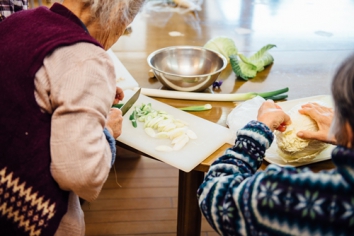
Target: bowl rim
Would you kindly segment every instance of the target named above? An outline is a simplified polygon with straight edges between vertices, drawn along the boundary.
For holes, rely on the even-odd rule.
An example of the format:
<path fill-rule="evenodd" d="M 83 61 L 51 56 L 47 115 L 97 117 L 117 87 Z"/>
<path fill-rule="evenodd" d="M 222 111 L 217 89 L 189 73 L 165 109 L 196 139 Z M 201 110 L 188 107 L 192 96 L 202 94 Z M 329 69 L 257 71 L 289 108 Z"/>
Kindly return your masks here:
<path fill-rule="evenodd" d="M 227 67 L 228 63 L 228 62 L 225 56 L 220 53 L 216 51 L 212 50 L 199 46 L 191 46 L 185 45 L 183 46 L 172 46 L 161 48 L 150 53 L 148 57 L 147 56 L 147 61 L 149 65 L 152 69 L 164 74 L 174 76 L 178 76 L 182 77 L 181 75 L 173 73 L 166 72 L 159 69 L 152 65 L 151 62 L 152 57 L 159 53 L 159 52 L 170 49 L 184 49 L 182 48 L 189 49 L 195 49 L 208 51 L 216 54 L 220 58 L 221 58 L 223 62 L 223 66 L 219 69 L 218 70 L 211 73 L 204 74 L 188 75 L 183 75 L 183 77 L 190 78 L 201 76 L 206 76 L 213 75 L 219 73 L 225 69 Z"/>

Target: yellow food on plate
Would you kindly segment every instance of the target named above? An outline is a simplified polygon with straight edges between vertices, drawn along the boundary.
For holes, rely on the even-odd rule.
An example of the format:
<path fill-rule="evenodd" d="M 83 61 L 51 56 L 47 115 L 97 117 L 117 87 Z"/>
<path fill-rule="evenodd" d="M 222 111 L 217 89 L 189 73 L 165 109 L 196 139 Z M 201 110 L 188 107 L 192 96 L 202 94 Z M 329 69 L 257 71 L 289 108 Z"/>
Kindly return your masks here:
<path fill-rule="evenodd" d="M 318 127 L 315 121 L 308 116 L 301 114 L 298 112 L 302 105 L 307 103 L 303 103 L 295 106 L 287 112 L 291 118 L 292 124 L 288 126 L 284 132 L 275 131 L 276 141 L 278 147 L 277 150 L 278 153 L 283 160 L 288 163 L 297 162 L 305 162 L 309 161 L 313 159 L 326 148 L 330 145 L 321 141 L 313 140 L 309 140 L 298 138 L 297 134 L 300 130 L 304 130 L 317 131 Z M 317 103 L 324 106 L 330 106 L 319 101 L 314 101 Z"/>

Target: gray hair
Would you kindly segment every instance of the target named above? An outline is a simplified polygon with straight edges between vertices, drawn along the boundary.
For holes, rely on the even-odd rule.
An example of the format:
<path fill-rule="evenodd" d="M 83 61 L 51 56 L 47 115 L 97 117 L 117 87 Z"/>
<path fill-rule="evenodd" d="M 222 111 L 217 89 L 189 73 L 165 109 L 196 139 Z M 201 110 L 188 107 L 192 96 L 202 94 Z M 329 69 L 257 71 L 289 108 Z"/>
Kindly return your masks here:
<path fill-rule="evenodd" d="M 80 0 L 86 5 L 91 6 L 91 12 L 93 17 L 100 20 L 100 24 L 104 30 L 108 30 L 111 28 L 121 24 L 122 23 L 128 23 L 133 20 L 139 11 L 145 1 L 146 0 Z M 59 2 L 63 2 L 65 0 L 56 0 Z"/>
<path fill-rule="evenodd" d="M 332 81 L 332 85 L 331 89 L 334 102 L 334 119 L 332 123 L 331 130 L 330 132 L 335 136 L 338 145 L 346 146 L 350 141 L 352 145 L 354 140 L 347 140 L 349 139 L 346 134 L 345 127 L 346 122 L 348 122 L 354 131 L 354 54 L 346 59 L 340 66 L 337 71 Z"/>

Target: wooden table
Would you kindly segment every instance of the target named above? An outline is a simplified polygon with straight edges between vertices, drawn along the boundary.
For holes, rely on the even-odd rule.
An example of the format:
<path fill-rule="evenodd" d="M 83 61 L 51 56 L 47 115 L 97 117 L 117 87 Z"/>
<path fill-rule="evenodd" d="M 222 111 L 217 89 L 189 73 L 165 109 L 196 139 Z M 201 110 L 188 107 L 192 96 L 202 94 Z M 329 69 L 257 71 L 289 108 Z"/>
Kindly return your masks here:
<path fill-rule="evenodd" d="M 181 14 L 169 12 L 144 11 L 139 14 L 131 25 L 132 33 L 121 38 L 112 49 L 133 76 L 143 88 L 163 88 L 157 80 L 148 76 L 149 68 L 146 59 L 151 52 L 167 46 L 186 45 L 202 46 L 210 39 L 216 36 L 226 36 L 232 38 L 241 53 L 248 56 L 267 44 L 274 44 L 278 46 L 270 51 L 275 59 L 274 63 L 249 81 L 244 81 L 236 77 L 229 65 L 222 73 L 220 77 L 224 82 L 219 90 L 214 93 L 262 92 L 289 87 L 288 100 L 318 95 L 330 94 L 330 85 L 331 79 L 337 67 L 344 58 L 354 51 L 354 32 L 349 23 L 354 21 L 354 3 L 350 1 L 343 2 L 323 1 L 275 1 L 225 0 L 205 0 L 202 5 L 202 11 Z M 201 215 L 197 204 L 196 191 L 211 163 L 225 151 L 230 145 L 225 144 L 188 174 L 180 170 L 179 177 L 178 219 L 177 235 L 190 236 L 200 235 L 200 229 Z M 238 104 L 231 102 L 210 102 L 214 108 L 210 111 L 192 113 L 226 127 L 227 114 Z M 172 106 L 182 106 L 204 104 L 204 101 L 193 101 L 155 98 Z M 311 170 L 317 171 L 334 167 L 331 161 L 326 161 L 310 165 Z M 180 36 L 171 36 L 170 32 L 179 32 Z M 267 168 L 268 163 L 263 162 L 261 169 Z"/>

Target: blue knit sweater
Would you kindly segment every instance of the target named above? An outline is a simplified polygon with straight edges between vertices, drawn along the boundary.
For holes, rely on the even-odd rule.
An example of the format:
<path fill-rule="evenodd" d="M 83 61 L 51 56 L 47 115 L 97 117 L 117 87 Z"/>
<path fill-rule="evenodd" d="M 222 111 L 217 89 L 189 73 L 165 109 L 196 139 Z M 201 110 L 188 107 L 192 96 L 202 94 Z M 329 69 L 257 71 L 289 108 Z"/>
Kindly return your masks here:
<path fill-rule="evenodd" d="M 273 140 L 273 135 L 270 129 L 258 121 L 252 121 L 242 129 L 238 131 L 235 145 L 226 151 L 224 155 L 216 160 L 211 167 L 198 191 L 200 209 L 212 227 L 221 235 L 312 235 L 354 235 L 354 150 L 341 147 L 335 148 L 332 153 L 332 160 L 337 167 L 333 170 L 314 173 L 307 168 L 280 167 L 275 165 L 269 165 L 265 171 L 257 171 L 263 160 L 266 150 L 271 144 Z"/>

